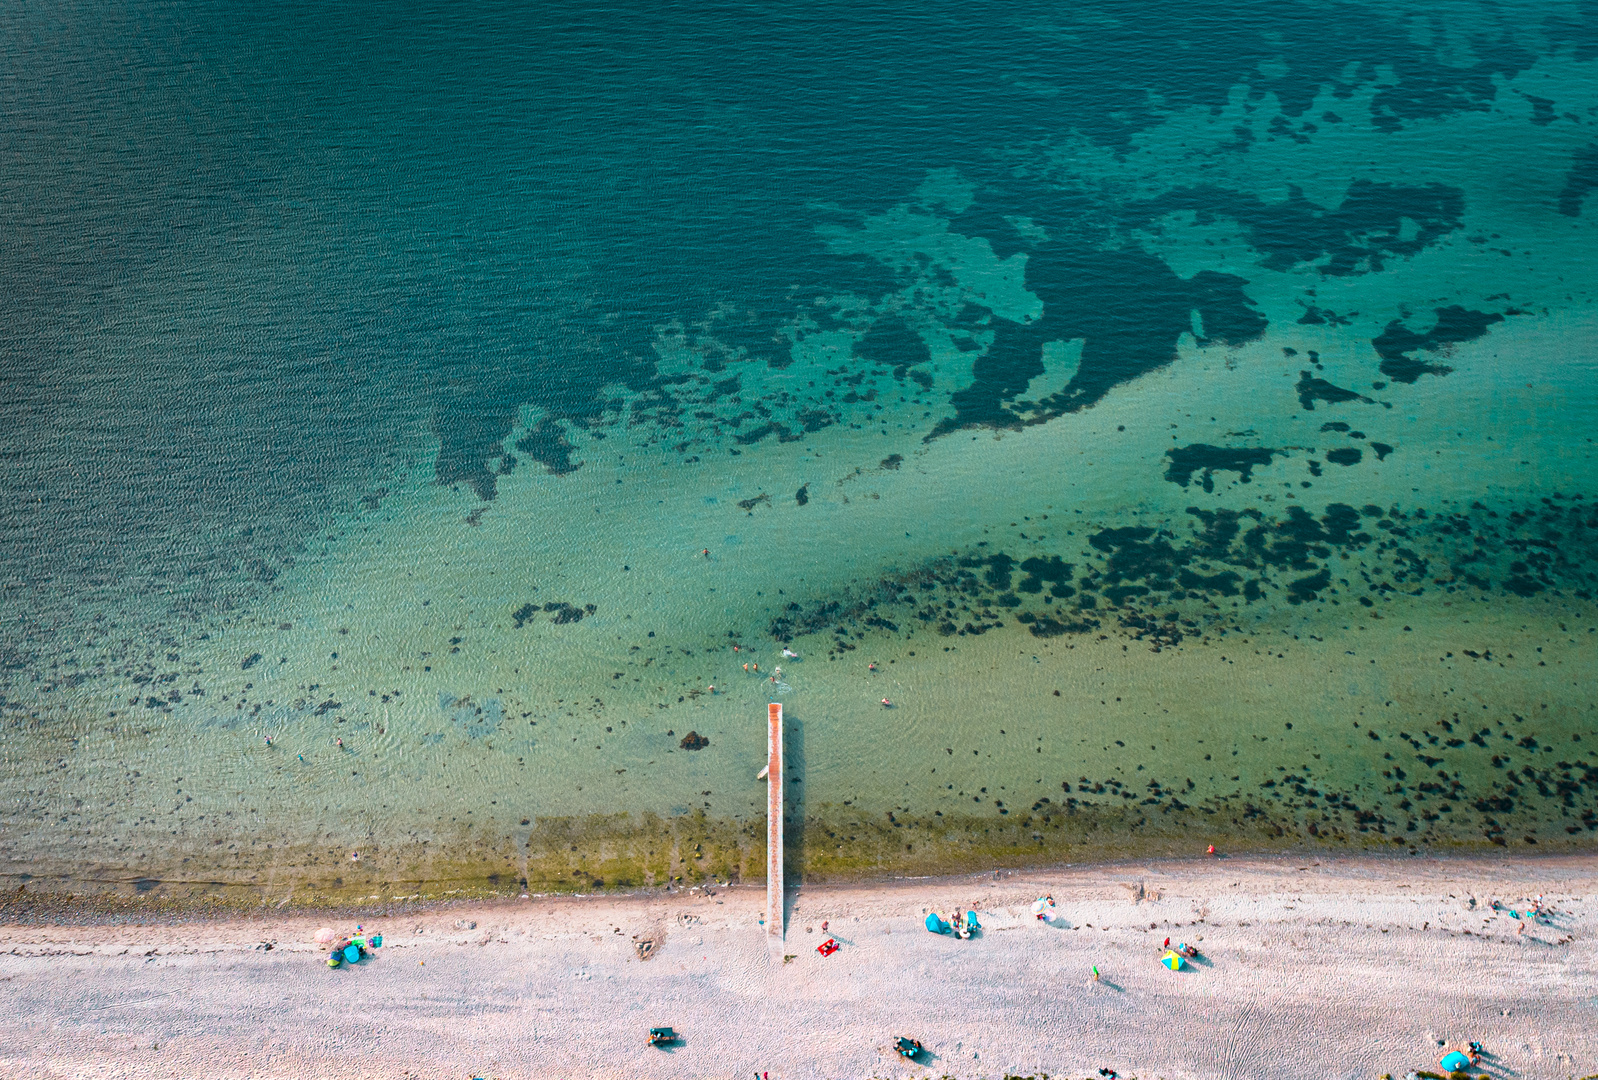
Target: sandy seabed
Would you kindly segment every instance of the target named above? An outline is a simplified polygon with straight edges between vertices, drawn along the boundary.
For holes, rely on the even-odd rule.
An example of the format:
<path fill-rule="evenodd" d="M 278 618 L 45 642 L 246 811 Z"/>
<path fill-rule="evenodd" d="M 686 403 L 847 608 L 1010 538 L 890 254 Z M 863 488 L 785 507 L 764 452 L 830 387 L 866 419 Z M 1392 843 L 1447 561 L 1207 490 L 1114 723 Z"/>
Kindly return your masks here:
<path fill-rule="evenodd" d="M 1377 1077 L 1435 1068 L 1443 1044 L 1479 1039 L 1489 1051 L 1479 1071 L 1494 1077 L 1586 1077 L 1598 1072 L 1598 859 L 1340 859 L 1309 857 L 1120 864 L 799 890 L 790 895 L 785 948 L 767 949 L 761 888 L 714 888 L 630 896 L 522 900 L 350 919 L 386 937 L 383 947 L 358 967 L 330 970 L 311 938 L 327 916 L 87 926 L 0 926 L 0 1075 L 7 1077 L 704 1077 L 1093 1076 L 1111 1068 L 1124 1077 Z M 975 908 L 986 930 L 971 942 L 926 933 L 925 912 Z M 1203 956 L 1179 974 L 1158 963 L 1164 938 L 1196 944 Z M 1492 902 L 1518 910 L 1539 893 L 1554 914 L 1524 926 Z M 923 1040 L 923 1063 L 907 1064 L 889 1049 L 899 1033 Z M 646 1030 L 673 1025 L 683 1040 L 669 1051 L 645 1047 Z M 1032 918 L 1030 902 L 1048 892 L 1059 906 L 1053 926 Z M 830 935 L 842 946 L 828 958 L 815 950 Z"/>

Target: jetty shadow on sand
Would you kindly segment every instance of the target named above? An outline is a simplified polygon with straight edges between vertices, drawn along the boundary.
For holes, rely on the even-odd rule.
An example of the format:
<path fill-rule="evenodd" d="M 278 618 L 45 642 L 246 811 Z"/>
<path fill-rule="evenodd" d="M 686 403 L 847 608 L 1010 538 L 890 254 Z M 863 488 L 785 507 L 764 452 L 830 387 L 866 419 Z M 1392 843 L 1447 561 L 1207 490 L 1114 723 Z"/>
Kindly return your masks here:
<path fill-rule="evenodd" d="M 783 716 L 784 808 L 783 835 L 784 857 L 784 883 L 783 916 L 785 928 L 792 924 L 792 913 L 802 887 L 805 862 L 805 802 L 804 789 L 806 777 L 805 732 L 804 722 L 785 707 Z"/>

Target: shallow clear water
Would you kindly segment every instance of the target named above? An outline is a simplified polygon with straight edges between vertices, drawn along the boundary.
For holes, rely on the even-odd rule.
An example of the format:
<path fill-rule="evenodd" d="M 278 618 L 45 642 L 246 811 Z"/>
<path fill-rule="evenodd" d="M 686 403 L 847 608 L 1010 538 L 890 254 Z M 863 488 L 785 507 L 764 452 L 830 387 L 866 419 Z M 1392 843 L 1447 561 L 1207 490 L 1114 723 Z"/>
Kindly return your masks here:
<path fill-rule="evenodd" d="M 588 10 L 580 17 L 502 7 L 422 16 L 373 9 L 259 12 L 204 4 L 5 13 L 4 278 L 3 754 L 0 871 L 53 886 L 298 897 L 610 885 L 761 872 L 763 701 L 787 704 L 794 874 L 895 873 L 1230 846 L 1589 846 L 1598 827 L 1592 674 L 1598 533 L 1593 484 L 1598 25 L 1579 7 L 1260 5 L 1208 16 L 1124 6 Z"/>

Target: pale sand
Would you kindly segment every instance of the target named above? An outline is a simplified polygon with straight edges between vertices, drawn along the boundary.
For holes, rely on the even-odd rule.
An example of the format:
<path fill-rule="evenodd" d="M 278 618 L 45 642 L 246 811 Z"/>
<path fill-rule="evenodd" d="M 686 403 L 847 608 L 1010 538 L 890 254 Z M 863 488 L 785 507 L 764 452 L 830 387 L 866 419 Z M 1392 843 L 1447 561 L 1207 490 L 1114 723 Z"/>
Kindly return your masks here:
<path fill-rule="evenodd" d="M 1598 1071 L 1598 860 L 1302 859 L 1133 864 L 801 891 L 788 926 L 789 963 L 768 955 L 758 923 L 764 892 L 755 887 L 639 897 L 529 900 L 363 920 L 387 939 L 374 958 L 352 970 L 329 971 L 310 939 L 324 919 L 297 916 L 181 925 L 0 928 L 0 1075 L 7 1077 L 733 1077 L 1002 1076 L 1007 1073 L 1092 1077 L 1102 1065 L 1139 1077 L 1365 1077 L 1436 1066 L 1439 1040 L 1482 1039 L 1493 1077 L 1581 1077 Z M 968 943 L 924 931 L 923 911 L 976 907 L 988 930 Z M 1513 906 L 1541 892 L 1563 914 L 1518 936 L 1516 921 L 1487 907 L 1495 897 Z M 1198 943 L 1207 959 L 1177 975 L 1157 963 L 1164 936 Z M 905 1064 L 887 1050 L 891 1034 L 918 1036 L 932 1052 L 925 1066 Z M 1029 916 L 1030 901 L 1045 891 L 1057 898 L 1062 924 L 1050 928 Z M 647 1027 L 673 1024 L 686 1040 L 669 1052 L 644 1047 Z M 815 953 L 823 918 L 844 947 L 828 959 Z M 658 943 L 649 961 L 637 959 L 635 937 Z"/>

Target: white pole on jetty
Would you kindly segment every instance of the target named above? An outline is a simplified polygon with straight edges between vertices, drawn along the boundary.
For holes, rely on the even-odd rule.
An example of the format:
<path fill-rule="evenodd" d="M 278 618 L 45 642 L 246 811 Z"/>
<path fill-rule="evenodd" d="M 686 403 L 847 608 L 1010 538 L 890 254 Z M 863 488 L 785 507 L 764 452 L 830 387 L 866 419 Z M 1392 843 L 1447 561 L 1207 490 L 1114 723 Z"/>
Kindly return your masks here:
<path fill-rule="evenodd" d="M 784 938 L 783 814 L 784 808 L 782 753 L 783 741 L 783 720 L 781 703 L 768 703 L 768 757 L 766 773 L 768 789 L 767 898 L 765 923 L 768 945 L 780 946 Z"/>

